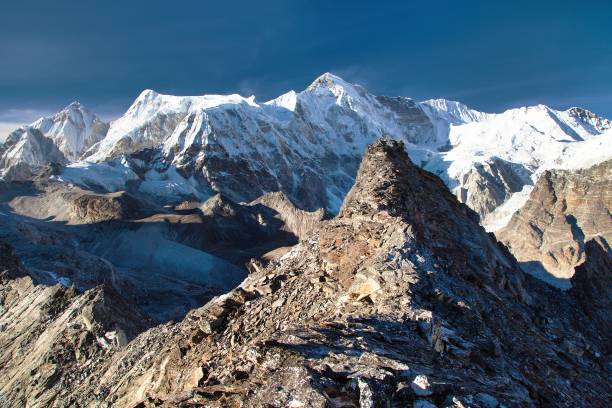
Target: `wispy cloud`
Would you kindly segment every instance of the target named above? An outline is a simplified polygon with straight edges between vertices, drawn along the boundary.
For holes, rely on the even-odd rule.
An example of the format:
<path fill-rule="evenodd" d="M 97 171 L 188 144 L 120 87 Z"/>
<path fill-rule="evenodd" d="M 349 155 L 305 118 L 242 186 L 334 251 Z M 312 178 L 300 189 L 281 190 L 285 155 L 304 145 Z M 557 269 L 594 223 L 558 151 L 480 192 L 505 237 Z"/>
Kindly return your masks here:
<path fill-rule="evenodd" d="M 36 120 L 41 117 L 50 115 L 52 112 L 48 110 L 36 109 L 17 109 L 9 108 L 11 109 L 0 110 L 0 122 L 17 123 L 30 123 Z"/>

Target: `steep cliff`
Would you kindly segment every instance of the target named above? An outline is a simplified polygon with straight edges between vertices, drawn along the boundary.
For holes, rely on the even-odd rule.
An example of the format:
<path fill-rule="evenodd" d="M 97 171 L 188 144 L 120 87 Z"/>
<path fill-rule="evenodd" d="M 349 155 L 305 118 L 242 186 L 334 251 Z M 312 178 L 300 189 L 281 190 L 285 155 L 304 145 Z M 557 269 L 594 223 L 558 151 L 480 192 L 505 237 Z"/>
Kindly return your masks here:
<path fill-rule="evenodd" d="M 574 273 L 574 268 L 585 261 L 585 243 L 592 238 L 602 237 L 609 243 L 612 239 L 612 160 L 602 163 L 584 170 L 570 171 L 562 171 L 558 170 L 545 172 L 536 184 L 526 203 L 511 219 L 508 225 L 496 233 L 497 237 L 508 246 L 513 254 L 529 270 L 539 272 L 539 276 L 546 277 L 546 272 L 556 278 L 569 279 Z"/>

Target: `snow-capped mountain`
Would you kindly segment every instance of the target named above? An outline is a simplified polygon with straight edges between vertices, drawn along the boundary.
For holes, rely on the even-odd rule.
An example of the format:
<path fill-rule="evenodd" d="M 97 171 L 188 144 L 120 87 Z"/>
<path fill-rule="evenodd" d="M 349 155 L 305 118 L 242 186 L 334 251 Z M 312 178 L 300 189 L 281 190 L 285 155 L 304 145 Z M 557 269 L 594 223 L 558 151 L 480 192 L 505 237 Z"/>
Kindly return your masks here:
<path fill-rule="evenodd" d="M 42 134 L 51 139 L 69 161 L 77 161 L 85 151 L 105 137 L 108 130 L 109 126 L 89 110 L 78 102 L 74 102 L 53 116 L 40 118 L 40 119 L 28 126 L 40 130 Z"/>
<path fill-rule="evenodd" d="M 124 189 L 127 182 L 140 192 L 175 199 L 195 196 L 202 199 L 219 192 L 237 201 L 250 201 L 270 191 L 282 191 L 301 207 L 307 209 L 325 208 L 335 214 L 352 184 L 363 152 L 368 144 L 379 138 L 386 137 L 403 141 L 413 161 L 441 177 L 458 198 L 478 212 L 491 229 L 501 226 L 524 201 L 540 173 L 545 169 L 584 167 L 612 157 L 612 122 L 580 108 L 558 111 L 542 105 L 509 110 L 500 114 L 482 113 L 456 102 L 439 99 L 419 103 L 405 97 L 376 96 L 327 72 L 301 92 L 291 91 L 265 103 L 237 95 L 175 96 L 158 94 L 150 89 L 142 92 L 123 116 L 111 123 L 106 136 L 84 153 L 85 161 L 69 166 L 60 177 L 64 181 L 83 184 L 109 185 L 109 174 L 117 174 L 111 189 Z"/>
<path fill-rule="evenodd" d="M 444 104 L 437 101 L 428 101 L 420 104 L 429 106 L 428 112 L 441 135 L 439 139 L 446 138 L 448 145 L 443 147 L 442 152 L 423 165 L 426 169 L 439 175 L 461 200 L 486 218 L 484 222 L 492 229 L 503 226 L 512 214 L 527 198 L 532 186 L 544 170 L 556 168 L 572 169 L 588 167 L 612 157 L 612 123 L 580 108 L 572 108 L 566 111 L 557 111 L 543 105 L 511 109 L 499 114 L 476 114 L 465 109 L 458 109 L 456 104 Z"/>
<path fill-rule="evenodd" d="M 1 155 L 0 160 L 0 177 L 9 180 L 24 180 L 32 176 L 32 170 L 43 166 L 49 163 L 54 163 L 63 164 L 67 161 L 52 140 L 46 137 L 37 129 L 25 126 L 11 133 L 0 150 Z"/>
<path fill-rule="evenodd" d="M 211 190 L 222 193 L 238 201 L 250 201 L 269 191 L 282 191 L 306 209 L 326 208 L 337 212 L 344 196 L 352 184 L 362 153 L 369 142 L 385 135 L 412 143 L 430 143 L 435 136 L 432 124 L 415 102 L 407 98 L 377 97 L 330 74 L 324 74 L 304 91 L 299 93 L 291 92 L 266 103 L 257 103 L 254 98 L 244 98 L 239 95 L 187 97 L 166 96 L 148 90 L 141 94 L 123 117 L 112 123 L 106 138 L 93 148 L 87 160 L 102 162 L 123 154 L 128 154 L 147 148 L 157 148 L 164 164 L 158 170 L 165 172 L 168 165 L 176 168 L 183 176 L 194 179 Z M 152 179 L 158 177 L 145 169 Z"/>
<path fill-rule="evenodd" d="M 49 163 L 62 163 L 77 161 L 86 150 L 106 136 L 109 125 L 101 120 L 94 114 L 78 102 L 73 102 L 55 115 L 41 118 L 29 125 L 23 126 L 11 133 L 0 150 L 2 154 L 0 161 L 1 174 L 4 179 L 21 180 L 29 177 L 34 171 Z"/>

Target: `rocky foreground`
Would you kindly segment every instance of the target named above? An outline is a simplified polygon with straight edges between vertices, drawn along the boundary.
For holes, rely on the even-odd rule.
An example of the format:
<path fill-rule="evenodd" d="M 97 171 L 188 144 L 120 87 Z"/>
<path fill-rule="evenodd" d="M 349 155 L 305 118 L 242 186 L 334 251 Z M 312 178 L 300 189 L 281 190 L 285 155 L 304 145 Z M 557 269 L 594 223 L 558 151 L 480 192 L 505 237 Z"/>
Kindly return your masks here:
<path fill-rule="evenodd" d="M 479 226 L 477 215 L 453 196 L 438 178 L 410 163 L 401 143 L 381 140 L 367 149 L 355 183 L 336 218 L 322 222 L 296 212 L 289 224 L 298 224 L 301 216 L 309 225 L 299 232 L 302 241 L 264 267 L 256 265 L 241 286 L 190 312 L 181 322 L 158 325 L 143 332 L 147 317 L 126 312 L 132 307 L 105 285 L 79 294 L 66 288 L 35 286 L 9 247 L 3 250 L 0 296 L 2 311 L 0 390 L 10 406 L 106 406 L 129 407 L 169 406 L 240 407 L 496 407 L 533 406 L 606 407 L 611 394 L 610 321 L 599 317 L 609 315 L 610 260 L 603 240 L 586 242 L 585 260 L 572 278 L 576 283 L 570 292 L 561 292 L 523 273 L 507 250 Z M 31 330 L 15 329 L 17 315 L 31 317 Z M 273 199 L 279 209 L 283 200 Z M 17 354 L 28 349 L 28 356 Z"/>

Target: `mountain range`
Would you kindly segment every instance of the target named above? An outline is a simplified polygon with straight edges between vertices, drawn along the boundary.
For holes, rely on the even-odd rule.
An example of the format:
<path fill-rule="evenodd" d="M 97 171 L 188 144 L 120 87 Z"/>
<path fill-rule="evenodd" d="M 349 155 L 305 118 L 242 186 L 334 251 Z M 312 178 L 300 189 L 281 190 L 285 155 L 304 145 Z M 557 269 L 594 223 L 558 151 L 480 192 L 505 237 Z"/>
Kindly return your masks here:
<path fill-rule="evenodd" d="M 332 74 L 323 74 L 302 92 L 291 91 L 266 103 L 236 95 L 172 96 L 144 90 L 124 115 L 108 124 L 76 101 L 54 115 L 15 130 L 0 148 L 0 405 L 35 407 L 416 407 L 420 408 L 608 407 L 611 394 L 612 307 L 612 122 L 579 107 L 560 111 L 542 105 L 512 109 L 497 114 L 478 112 L 460 103 L 441 99 L 418 102 L 405 97 L 377 96 Z"/>
<path fill-rule="evenodd" d="M 361 156 L 368 144 L 382 137 L 403 141 L 412 160 L 425 169 L 439 176 L 457 197 L 477 212 L 489 230 L 501 228 L 525 201 L 539 176 L 547 169 L 576 169 L 595 164 L 612 156 L 612 122 L 581 108 L 558 111 L 542 105 L 513 109 L 497 114 L 477 112 L 460 103 L 441 99 L 417 102 L 405 97 L 376 96 L 329 73 L 319 76 L 304 92 L 291 91 L 265 103 L 257 103 L 254 97 L 209 95 L 193 97 L 162 95 L 150 90 L 142 92 L 123 116 L 108 125 L 76 102 L 50 118 L 44 118 L 11 134 L 5 145 L 1 164 L 5 179 L 22 179 L 31 173 L 22 168 L 38 168 L 49 162 L 70 163 L 57 177 L 63 181 L 103 189 L 110 192 L 131 188 L 154 195 L 164 194 L 179 199 L 205 199 L 219 192 L 237 202 L 250 201 L 268 192 L 281 191 L 300 207 L 307 210 L 324 208 L 331 214 L 336 214 L 344 197 L 352 185 Z M 41 136 L 51 140 L 59 153 Z"/>

